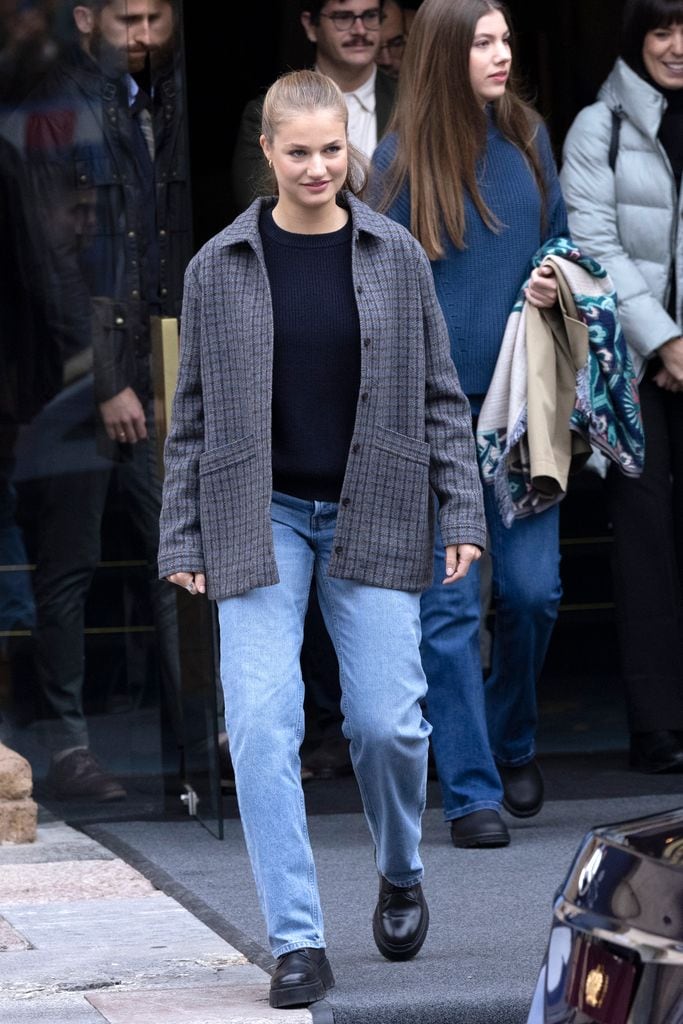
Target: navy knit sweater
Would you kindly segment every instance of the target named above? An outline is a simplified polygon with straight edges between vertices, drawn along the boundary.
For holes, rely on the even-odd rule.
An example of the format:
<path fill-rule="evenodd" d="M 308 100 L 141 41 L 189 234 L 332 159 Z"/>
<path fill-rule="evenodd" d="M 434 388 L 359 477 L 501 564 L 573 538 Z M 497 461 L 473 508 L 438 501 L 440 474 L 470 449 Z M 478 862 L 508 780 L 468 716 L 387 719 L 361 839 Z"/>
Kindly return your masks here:
<path fill-rule="evenodd" d="M 337 232 L 310 235 L 286 232 L 276 225 L 268 208 L 261 215 L 259 224 L 273 303 L 274 343 L 272 418 L 273 489 L 308 500 L 338 501 L 354 426 L 360 379 L 360 324 L 353 286 L 351 220 Z"/>
<path fill-rule="evenodd" d="M 548 188 L 547 227 L 542 231 L 541 200 L 532 171 L 521 152 L 501 134 L 490 119 L 485 155 L 479 165 L 479 181 L 482 198 L 503 225 L 497 234 L 485 225 L 469 196 L 465 196 L 466 212 L 465 250 L 459 250 L 447 239 L 444 258 L 432 262 L 437 295 L 448 325 L 452 355 L 464 390 L 476 411 L 482 397 L 488 390 L 508 318 L 521 287 L 531 270 L 531 258 L 548 238 L 568 234 L 567 218 L 549 138 L 544 125 L 539 128 L 538 144 Z M 382 177 L 392 160 L 397 144 L 396 135 L 384 136 L 373 155 L 368 203 L 375 206 L 380 193 Z M 389 216 L 410 228 L 410 196 L 407 184 L 388 212 Z"/>

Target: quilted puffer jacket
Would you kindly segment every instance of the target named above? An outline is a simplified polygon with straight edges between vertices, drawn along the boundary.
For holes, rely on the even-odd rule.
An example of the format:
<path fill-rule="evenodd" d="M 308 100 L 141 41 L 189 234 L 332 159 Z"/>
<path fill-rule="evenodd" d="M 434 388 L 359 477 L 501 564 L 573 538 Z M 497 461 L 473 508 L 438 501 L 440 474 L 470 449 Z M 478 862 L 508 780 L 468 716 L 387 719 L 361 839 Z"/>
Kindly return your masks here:
<path fill-rule="evenodd" d="M 683 195 L 678 195 L 675 179 L 666 152 L 657 137 L 667 99 L 619 58 L 600 90 L 597 101 L 578 113 L 565 139 L 560 179 L 567 207 L 571 236 L 580 248 L 603 264 L 613 281 L 618 298 L 620 319 L 639 379 L 646 362 L 665 341 L 681 335 L 683 291 Z M 617 156 L 613 171 L 610 165 L 609 154 L 612 135 L 612 110 L 621 118 Z M 676 307 L 674 320 L 669 310 L 674 268 L 676 273 Z"/>

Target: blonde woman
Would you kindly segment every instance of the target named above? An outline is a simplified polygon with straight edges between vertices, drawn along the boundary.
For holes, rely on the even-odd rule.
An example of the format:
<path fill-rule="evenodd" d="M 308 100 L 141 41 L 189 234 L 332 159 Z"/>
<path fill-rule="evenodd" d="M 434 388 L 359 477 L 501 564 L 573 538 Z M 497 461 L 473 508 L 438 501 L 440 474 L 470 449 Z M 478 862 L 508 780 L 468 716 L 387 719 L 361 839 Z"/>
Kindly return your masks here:
<path fill-rule="evenodd" d="M 299 658 L 311 577 L 315 576 L 320 606 L 339 659 L 344 727 L 373 842 L 380 886 L 372 930 L 378 949 L 391 961 L 416 956 L 427 934 L 429 915 L 422 887 L 423 866 L 419 855 L 430 727 L 421 714 L 426 685 L 419 654 L 419 594 L 432 580 L 433 492 L 438 496 L 440 528 L 446 544 L 445 587 L 459 586 L 484 544 L 485 528 L 469 410 L 458 383 L 427 257 L 408 231 L 370 209 L 354 195 L 364 178 L 347 138 L 347 110 L 343 95 L 330 78 L 309 70 L 289 73 L 270 86 L 263 107 L 261 145 L 274 176 L 274 196 L 258 200 L 200 250 L 187 269 L 178 384 L 166 448 L 159 573 L 192 593 L 204 593 L 218 602 L 221 674 L 240 814 L 273 955 L 277 961 L 270 988 L 271 1006 L 304 1005 L 321 998 L 333 984 L 300 777 L 304 693 Z"/>

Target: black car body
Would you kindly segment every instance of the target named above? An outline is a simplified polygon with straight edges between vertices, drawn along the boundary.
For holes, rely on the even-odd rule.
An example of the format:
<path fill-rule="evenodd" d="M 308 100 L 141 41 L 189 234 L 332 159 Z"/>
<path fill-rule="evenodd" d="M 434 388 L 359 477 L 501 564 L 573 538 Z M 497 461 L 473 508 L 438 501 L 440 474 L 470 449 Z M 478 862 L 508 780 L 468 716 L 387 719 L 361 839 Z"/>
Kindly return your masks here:
<path fill-rule="evenodd" d="M 586 834 L 562 886 L 556 894 L 549 940 L 526 1024 L 683 1024 L 683 807 L 665 812 L 623 822 L 596 827 Z"/>

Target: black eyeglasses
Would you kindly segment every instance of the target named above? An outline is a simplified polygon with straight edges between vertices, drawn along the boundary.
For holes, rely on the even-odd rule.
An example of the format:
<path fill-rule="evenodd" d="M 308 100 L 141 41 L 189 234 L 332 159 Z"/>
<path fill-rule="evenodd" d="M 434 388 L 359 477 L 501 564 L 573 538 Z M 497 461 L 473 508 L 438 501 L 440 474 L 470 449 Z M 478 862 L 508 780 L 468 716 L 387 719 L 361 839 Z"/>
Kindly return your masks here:
<path fill-rule="evenodd" d="M 405 46 L 405 36 L 399 35 L 392 38 L 379 45 L 378 52 L 387 51 L 393 53 L 402 52 Z"/>
<path fill-rule="evenodd" d="M 341 31 L 347 31 L 352 28 L 357 20 L 361 21 L 365 29 L 370 30 L 375 30 L 379 29 L 381 21 L 381 12 L 379 7 L 365 10 L 359 14 L 355 14 L 349 11 L 336 11 L 330 14 L 325 14 L 321 13 L 320 17 L 328 18 L 333 24 L 336 30 Z"/>

